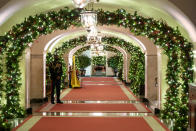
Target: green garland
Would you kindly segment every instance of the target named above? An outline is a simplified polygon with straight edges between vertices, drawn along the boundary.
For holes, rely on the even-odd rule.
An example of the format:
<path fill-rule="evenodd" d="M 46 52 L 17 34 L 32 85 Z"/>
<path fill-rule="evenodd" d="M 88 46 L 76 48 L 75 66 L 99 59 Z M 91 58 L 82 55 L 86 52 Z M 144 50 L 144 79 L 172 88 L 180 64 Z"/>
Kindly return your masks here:
<path fill-rule="evenodd" d="M 140 88 L 138 87 L 144 86 L 144 72 L 145 74 L 144 67 L 145 63 L 144 62 L 144 54 L 142 53 L 140 48 L 133 45 L 132 44 L 121 39 L 116 38 L 112 37 L 108 37 L 110 38 L 103 38 L 103 41 L 108 44 L 112 44 L 118 46 L 119 46 L 127 51 L 131 56 L 129 74 L 129 78 L 131 82 L 130 88 L 131 88 L 134 94 L 139 95 L 140 91 Z M 120 68 L 122 68 L 123 65 L 118 65 L 121 66 Z M 121 60 L 122 61 L 122 57 Z M 120 62 L 122 63 L 124 62 Z"/>
<path fill-rule="evenodd" d="M 104 50 L 117 53 L 117 54 L 120 58 L 120 63 L 117 65 L 119 65 L 118 68 L 119 71 L 122 70 L 123 66 L 123 62 L 122 53 L 120 53 L 120 51 L 115 48 L 112 47 L 108 45 L 105 45 L 104 48 Z M 79 56 L 85 51 L 90 49 L 90 46 L 86 46 L 78 50 L 77 51 L 75 54 L 76 56 L 76 60 L 78 55 Z M 77 59 L 76 62 L 77 67 L 79 67 L 79 64 Z M 120 77 L 121 79 L 123 78 L 121 77 Z"/>
<path fill-rule="evenodd" d="M 0 124 L 1 122 L 0 126 L 0 130 L 9 130 L 9 129 L 11 125 L 11 124 L 8 123 L 4 116 L 4 112 L 3 112 L 5 105 L 4 106 L 2 102 L 3 94 L 3 90 L 5 93 L 5 87 L 3 83 L 3 78 L 4 80 L 3 75 L 3 68 L 0 68 Z M 3 63 L 2 65 L 3 61 L 3 57 L 2 59 L 3 54 L 1 55 L 0 56 L 0 66 L 3 67 Z M 0 51 L 1 53 L 1 49 L 0 47 Z"/>
<path fill-rule="evenodd" d="M 112 52 L 119 54 L 121 54 L 120 51 L 113 47 L 109 45 L 105 45 L 104 48 L 104 50 Z"/>
<path fill-rule="evenodd" d="M 76 54 L 74 54 L 76 57 L 81 55 L 84 51 L 86 51 L 90 49 L 90 46 L 86 46 L 82 48 L 81 48 L 74 53 Z"/>
<path fill-rule="evenodd" d="M 0 123 L 0 128 L 1 129 L 2 127 L 2 129 L 6 127 L 5 125 L 1 125 L 3 124 L 7 124 L 4 122 L 4 119 L 2 115 L 1 114 L 3 114 L 2 110 L 4 109 L 2 107 L 3 103 L 2 105 L 3 92 L 4 88 L 3 90 L 3 82 L 2 84 L 3 80 L 3 70 L 4 69 L 0 68 L 0 122 L 1 123 L 3 123 L 1 124 Z M 3 66 L 2 63 L 2 56 L 0 56 L 0 66 L 2 67 Z M 1 49 L 0 51 L 1 53 Z"/>
<path fill-rule="evenodd" d="M 113 70 L 118 69 L 118 66 L 120 62 L 120 56 L 116 55 L 114 56 L 113 56 L 107 59 L 108 67 L 111 67 Z"/>
<path fill-rule="evenodd" d="M 56 48 L 54 52 L 52 53 L 48 53 L 46 59 L 47 57 L 47 65 L 49 65 L 49 63 L 53 61 L 54 57 L 55 54 L 59 54 L 58 55 L 62 60 L 62 55 L 69 49 L 73 48 L 81 44 L 83 44 L 83 45 L 85 44 L 84 40 L 86 39 L 82 37 L 84 37 L 84 36 L 79 38 L 82 38 L 80 39 L 75 39 L 75 45 L 70 47 L 68 46 L 72 44 L 68 43 L 71 41 L 65 42 L 63 43 L 61 47 Z M 90 46 L 86 46 L 76 51 L 76 53 L 74 54 L 76 57 L 76 64 L 77 68 L 81 67 L 79 65 L 78 57 L 85 51 L 90 49 Z M 114 52 L 118 54 L 120 57 L 121 55 L 119 54 L 121 54 L 117 49 L 112 47 L 108 45 L 106 45 L 105 47 L 104 45 L 104 50 Z M 48 70 L 47 73 L 48 79 L 50 75 L 49 71 Z M 121 69 L 122 67 L 122 65 L 118 64 L 121 65 L 117 68 Z M 63 61 L 64 65 L 67 65 L 64 63 Z M 79 42 L 80 44 L 78 44 Z"/>
<path fill-rule="evenodd" d="M 92 63 L 94 66 L 101 65 L 105 66 L 106 64 L 106 57 L 104 56 L 95 56 L 93 57 L 92 58 Z"/>
<path fill-rule="evenodd" d="M 114 73 L 115 71 L 118 72 L 118 76 L 120 80 L 123 80 L 123 76 L 122 72 L 123 74 L 122 68 L 123 70 L 123 55 L 122 57 L 121 53 L 118 54 L 107 59 L 108 67 L 111 67 L 113 69 Z"/>
<path fill-rule="evenodd" d="M 77 69 L 80 69 L 81 68 L 79 64 L 79 60 L 78 57 L 85 51 L 90 49 L 90 46 L 86 46 L 82 48 L 80 48 L 80 49 L 76 51 L 74 55 L 76 56 L 75 64 Z M 90 59 L 90 58 L 89 57 L 89 59 Z"/>
<path fill-rule="evenodd" d="M 120 80 L 124 80 L 124 76 L 123 67 L 124 62 L 123 55 L 122 53 L 117 53 L 120 58 L 119 61 L 118 68 L 119 74 L 118 72 L 118 77 Z"/>
<path fill-rule="evenodd" d="M 117 49 L 112 47 L 108 45 L 105 45 L 104 48 L 104 50 L 117 53 L 120 53 L 118 49 L 117 51 Z M 86 46 L 82 48 L 81 48 L 78 50 L 77 51 L 75 54 L 77 56 L 81 55 L 83 52 L 90 49 L 90 46 Z"/>
<path fill-rule="evenodd" d="M 131 59 L 130 60 L 129 78 L 131 82 L 131 88 L 134 94 L 139 95 L 144 95 L 144 89 L 145 85 L 144 87 L 145 75 L 145 59 L 144 55 L 141 51 L 140 48 L 136 47 L 133 46 L 132 49 L 134 51 L 130 52 Z"/>
<path fill-rule="evenodd" d="M 123 59 L 123 54 L 118 50 L 117 49 L 110 46 L 106 46 L 108 45 L 104 46 L 104 50 L 117 53 L 117 57 L 118 55 L 119 57 L 118 67 L 117 68 L 119 73 L 118 74 L 118 78 L 121 80 L 123 80 L 124 77 L 122 76 L 124 76 L 123 71 L 123 62 L 124 64 Z"/>
<path fill-rule="evenodd" d="M 19 68 L 19 59 L 22 55 L 22 53 L 28 45 L 27 44 L 32 42 L 36 39 L 41 35 L 43 35 L 48 34 L 57 29 L 66 29 L 71 25 L 78 26 L 79 20 L 79 10 L 70 10 L 67 8 L 63 9 L 65 10 L 61 10 L 58 12 L 48 12 L 47 14 L 43 14 L 37 15 L 33 17 L 31 16 L 24 21 L 23 23 L 13 26 L 11 30 L 1 37 L 0 45 L 1 53 L 2 55 L 2 51 L 6 51 L 6 57 L 7 55 L 6 62 L 7 70 L 6 75 L 7 81 L 5 94 L 6 92 L 6 105 L 3 105 L 2 113 L 1 115 L 2 121 L 4 121 L 0 126 L 5 127 L 7 119 L 22 117 L 23 117 L 25 113 L 24 111 L 25 110 L 20 107 L 19 100 L 20 102 L 19 95 L 19 88 L 21 87 L 21 83 L 19 81 L 21 78 L 21 74 Z M 1 86 L 0 91 L 0 92 L 3 91 Z"/>
<path fill-rule="evenodd" d="M 116 25 L 121 26 L 127 28 L 136 35 L 140 35 L 148 37 L 150 39 L 154 40 L 154 43 L 162 48 L 164 52 L 168 57 L 168 61 L 166 78 L 169 88 L 167 91 L 166 100 L 163 111 L 162 118 L 170 119 L 175 120 L 174 126 L 174 130 L 185 130 L 188 126 L 188 83 L 193 81 L 193 72 L 192 68 L 193 62 L 192 44 L 185 39 L 179 32 L 178 28 L 175 29 L 170 27 L 165 23 L 161 21 L 154 20 L 153 18 L 146 18 L 137 15 L 137 12 L 133 15 L 129 13 L 122 9 L 112 12 L 100 10 L 97 11 L 99 24 L 104 25 Z M 80 22 L 79 18 L 80 10 L 76 9 L 71 10 L 67 8 L 63 10 L 57 11 L 53 11 L 43 14 L 27 17 L 23 23 L 13 26 L 11 30 L 1 37 L 0 42 L 0 51 L 1 55 L 5 50 L 7 55 L 6 62 L 7 70 L 6 75 L 7 79 L 5 94 L 6 92 L 7 103 L 4 107 L 4 112 L 1 116 L 4 122 L 9 118 L 13 118 L 20 117 L 24 115 L 24 110 L 20 107 L 19 100 L 19 89 L 21 85 L 19 82 L 21 75 L 18 64 L 20 56 L 22 55 L 22 53 L 28 45 L 27 44 L 32 42 L 40 36 L 43 35 L 48 34 L 57 29 L 65 30 L 72 25 L 75 26 L 80 26 Z M 181 88 L 182 90 L 180 95 L 176 95 Z M 3 92 L 3 87 L 0 87 L 0 92 Z M 6 125 L 3 121 L 2 125 Z"/>
<path fill-rule="evenodd" d="M 84 45 L 86 41 L 86 38 L 83 36 L 77 39 L 73 39 L 69 41 L 62 43 L 62 46 L 56 48 L 53 54 L 49 53 L 48 53 L 47 57 L 48 62 L 53 60 L 54 54 L 59 54 L 57 55 L 62 57 L 62 55 L 69 49 L 74 48 L 79 45 L 81 44 Z M 122 53 L 121 53 L 115 48 L 111 47 L 113 41 L 114 42 L 115 42 L 117 46 L 123 46 L 120 44 L 125 42 L 126 41 L 117 38 L 109 37 L 105 37 L 105 39 L 103 39 L 103 43 L 104 42 L 108 45 L 104 45 L 104 50 L 114 52 L 119 56 L 119 63 L 117 67 L 119 71 L 122 71 L 123 67 L 123 60 Z M 135 62 L 132 61 L 131 63 L 135 63 L 132 65 L 136 65 L 142 61 L 143 69 L 144 67 L 144 59 L 140 59 L 143 56 L 140 54 L 143 54 L 139 48 L 135 46 L 128 42 L 127 41 L 125 45 L 127 46 L 127 48 L 123 47 L 121 48 L 123 48 L 130 51 L 129 53 L 132 55 L 135 54 L 137 58 L 137 56 L 139 56 Z M 83 52 L 90 49 L 90 46 L 86 46 L 86 47 L 80 49 L 74 54 L 77 56 L 82 54 L 82 52 Z M 139 84 L 134 84 L 134 80 L 131 85 L 131 87 L 134 93 L 137 94 L 137 92 L 133 90 L 138 90 L 138 88 L 136 87 L 140 86 L 140 82 Z M 94 60 L 94 63 L 105 63 L 105 61 L 104 60 L 100 60 L 100 58 L 97 59 L 99 60 Z M 144 84 L 144 77 L 144 76 L 145 75 L 142 75 L 139 77 L 139 75 L 137 78 L 141 79 L 139 80 L 136 81 L 143 81 Z M 135 67 L 132 67 L 130 66 L 131 71 L 132 69 L 133 68 L 137 73 L 137 70 L 135 70 Z M 121 80 L 123 76 L 119 76 L 119 77 Z M 140 71 L 144 73 L 144 69 Z M 136 74 L 132 74 L 136 77 L 137 75 Z M 134 60 L 134 56 L 133 59 L 131 60 Z M 73 46 L 68 46 L 71 45 Z M 142 79 L 140 78 L 143 77 Z M 144 58 L 144 54 L 143 57 Z M 131 75 L 130 73 L 129 75 Z M 100 62 L 101 61 L 103 62 Z M 79 68 L 79 65 L 78 66 Z M 134 85 L 136 86 L 133 86 Z M 135 88 L 132 88 L 133 87 Z"/>

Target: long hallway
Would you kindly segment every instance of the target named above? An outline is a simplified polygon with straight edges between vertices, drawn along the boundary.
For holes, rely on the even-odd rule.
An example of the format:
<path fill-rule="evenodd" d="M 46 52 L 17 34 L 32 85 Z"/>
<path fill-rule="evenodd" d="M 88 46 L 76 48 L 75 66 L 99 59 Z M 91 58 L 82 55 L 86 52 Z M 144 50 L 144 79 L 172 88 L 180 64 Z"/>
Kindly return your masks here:
<path fill-rule="evenodd" d="M 168 131 L 167 127 L 161 123 L 159 119 L 135 96 L 133 94 L 123 83 L 116 78 L 110 77 L 83 77 L 82 80 L 82 88 L 73 89 L 67 88 L 62 91 L 61 95 L 61 99 L 63 102 L 63 104 L 55 104 L 47 103 L 41 106 L 42 107 L 35 112 L 30 116 L 21 124 L 13 130 L 20 131 L 28 131 L 26 130 L 35 131 L 80 131 L 131 131 Z"/>

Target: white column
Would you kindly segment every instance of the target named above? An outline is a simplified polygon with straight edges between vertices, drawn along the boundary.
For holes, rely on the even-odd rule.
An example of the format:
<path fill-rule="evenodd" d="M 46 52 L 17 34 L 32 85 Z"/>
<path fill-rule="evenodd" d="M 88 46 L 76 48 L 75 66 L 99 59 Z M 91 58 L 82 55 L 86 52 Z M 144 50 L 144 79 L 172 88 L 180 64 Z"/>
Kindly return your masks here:
<path fill-rule="evenodd" d="M 126 73 L 127 71 L 126 82 L 130 83 L 128 82 L 130 82 L 129 75 L 130 65 L 130 61 L 131 55 L 127 53 L 127 62 L 125 63 L 127 66 L 127 68 Z"/>
<path fill-rule="evenodd" d="M 43 53 L 43 98 L 47 97 L 46 96 L 46 57 L 47 53 L 45 50 Z"/>
<path fill-rule="evenodd" d="M 155 80 L 157 77 L 157 55 L 145 55 L 145 97 L 152 101 L 156 101 L 157 99 L 157 87 L 155 85 L 156 81 L 155 83 L 156 80 Z"/>
<path fill-rule="evenodd" d="M 157 64 L 158 72 L 157 87 L 157 91 L 158 105 L 157 105 L 160 110 L 161 106 L 161 86 L 162 82 L 161 84 L 162 76 L 162 57 L 161 50 L 157 45 L 157 60 L 158 58 L 157 62 L 158 60 Z"/>
<path fill-rule="evenodd" d="M 125 80 L 127 82 L 128 81 L 127 76 L 127 68 L 128 70 L 127 65 L 128 67 L 127 62 L 128 62 L 127 59 L 127 54 L 126 56 L 123 52 L 123 71 L 122 69 L 124 76 L 123 80 Z"/>
<path fill-rule="evenodd" d="M 44 87 L 43 79 L 44 81 L 43 74 L 44 74 L 43 67 L 44 63 L 43 65 L 43 53 L 41 54 L 32 54 L 32 51 L 31 53 L 31 89 L 30 96 L 31 94 L 31 99 L 40 99 L 44 98 L 45 91 L 44 93 L 45 88 L 44 90 L 43 86 Z"/>
<path fill-rule="evenodd" d="M 194 83 L 196 83 L 196 42 L 193 42 L 194 48 L 194 52 L 193 50 L 194 56 Z"/>
<path fill-rule="evenodd" d="M 27 48 L 25 51 L 25 106 L 26 110 L 28 108 L 30 108 L 30 72 L 31 74 L 30 69 L 31 52 L 30 48 Z"/>

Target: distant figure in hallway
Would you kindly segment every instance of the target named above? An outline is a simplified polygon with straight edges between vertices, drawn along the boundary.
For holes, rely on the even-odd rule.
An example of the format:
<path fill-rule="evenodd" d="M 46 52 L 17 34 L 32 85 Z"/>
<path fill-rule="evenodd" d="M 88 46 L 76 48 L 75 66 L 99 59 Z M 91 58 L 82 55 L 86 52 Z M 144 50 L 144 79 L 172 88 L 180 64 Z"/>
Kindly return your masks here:
<path fill-rule="evenodd" d="M 71 79 L 72 67 L 70 64 L 69 67 L 68 74 L 69 78 L 68 76 L 69 82 L 69 88 L 72 88 L 71 83 Z"/>
<path fill-rule="evenodd" d="M 63 104 L 62 103 L 60 100 L 60 87 L 61 83 L 62 69 L 62 64 L 58 56 L 59 55 L 55 55 L 54 57 L 54 61 L 49 65 L 49 68 L 51 76 L 52 84 L 51 99 L 51 103 L 54 104 L 55 104 L 54 101 L 54 91 L 56 87 L 57 103 Z"/>

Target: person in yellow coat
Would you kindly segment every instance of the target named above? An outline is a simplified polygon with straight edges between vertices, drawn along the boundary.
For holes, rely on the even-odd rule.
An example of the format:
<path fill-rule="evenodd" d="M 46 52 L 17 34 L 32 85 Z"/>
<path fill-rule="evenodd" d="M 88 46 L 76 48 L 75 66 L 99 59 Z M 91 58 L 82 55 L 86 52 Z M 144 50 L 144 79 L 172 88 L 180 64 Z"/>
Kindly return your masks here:
<path fill-rule="evenodd" d="M 76 72 L 77 74 L 76 70 L 75 61 L 75 56 L 73 56 L 73 62 L 71 76 L 71 84 L 72 88 L 76 88 L 81 87 L 80 84 L 80 82 L 78 78 Z"/>

